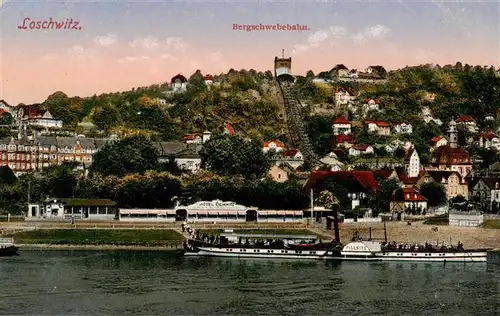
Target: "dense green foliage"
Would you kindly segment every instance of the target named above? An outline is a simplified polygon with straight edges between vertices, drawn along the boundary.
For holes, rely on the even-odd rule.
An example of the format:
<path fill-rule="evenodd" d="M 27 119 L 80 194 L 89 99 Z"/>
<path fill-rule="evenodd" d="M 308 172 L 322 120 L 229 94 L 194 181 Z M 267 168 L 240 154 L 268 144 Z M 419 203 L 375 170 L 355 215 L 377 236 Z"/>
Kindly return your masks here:
<path fill-rule="evenodd" d="M 142 135 L 133 135 L 116 142 L 108 144 L 102 149 L 93 155 L 93 161 L 91 169 L 92 172 L 100 173 L 106 175 L 110 175 L 123 176 L 132 173 L 140 173 L 157 168 L 159 155 L 149 139 Z"/>
<path fill-rule="evenodd" d="M 215 78 L 216 84 L 207 87 L 198 71 L 190 77 L 187 92 L 173 93 L 167 85 L 155 85 L 124 92 L 82 98 L 68 96 L 61 92 L 54 92 L 45 102 L 33 106 L 40 109 L 48 109 L 55 118 L 61 119 L 71 128 L 78 130 L 77 123 L 83 121 L 95 123 L 95 135 L 134 135 L 108 145 L 94 156 L 90 176 L 82 177 L 69 165 L 56 166 L 45 169 L 39 173 L 20 176 L 17 180 L 0 182 L 0 211 L 18 214 L 25 210 L 28 200 L 38 202 L 51 197 L 112 198 L 122 207 L 166 208 L 172 206 L 175 197 L 190 201 L 213 199 L 218 198 L 264 209 L 302 209 L 308 206 L 308 198 L 302 191 L 301 185 L 293 180 L 280 184 L 264 178 L 269 164 L 261 149 L 262 141 L 274 139 L 286 140 L 286 129 L 278 118 L 278 91 L 270 72 L 242 71 L 231 70 Z M 389 73 L 385 83 L 336 82 L 332 84 L 318 85 L 312 82 L 313 75 L 310 71 L 306 77 L 298 77 L 293 92 L 304 105 L 303 112 L 313 146 L 320 157 L 332 151 L 331 120 L 340 113 L 354 123 L 354 135 L 358 143 L 372 144 L 387 144 L 395 140 L 411 140 L 414 144 L 424 165 L 429 159 L 430 138 L 445 133 L 447 125 L 425 124 L 420 116 L 422 107 L 428 106 L 435 116 L 445 123 L 461 114 L 473 115 L 481 129 L 497 127 L 497 120 L 484 120 L 488 113 L 495 118 L 500 105 L 500 78 L 493 69 L 457 64 L 453 66 L 435 67 L 427 66 L 409 67 Z M 158 153 L 152 144 L 152 140 L 178 140 L 186 133 L 199 133 L 210 129 L 214 134 L 202 151 L 203 163 L 209 171 L 196 174 L 182 173 L 172 158 L 166 163 L 158 164 Z M 380 100 L 380 112 L 373 111 L 365 115 L 335 104 L 334 93 L 337 88 L 345 89 L 357 97 L 358 104 L 364 98 L 376 98 Z M 414 128 L 413 134 L 384 136 L 373 135 L 359 124 L 363 119 L 384 120 L 392 123 L 404 121 L 411 123 Z M 382 182 L 376 194 L 368 197 L 364 203 L 379 211 L 387 210 L 390 192 L 395 188 L 392 182 Z M 349 185 L 325 181 L 318 185 L 333 193 L 344 208 L 349 205 Z M 445 199 L 441 188 L 424 185 L 421 192 L 429 201 L 429 206 L 443 205 Z M 485 167 L 500 157 L 490 151 L 469 146 L 470 155 L 482 158 Z M 230 122 L 238 136 L 220 135 L 224 122 Z M 324 105 L 330 112 L 319 115 L 314 109 Z M 458 142 L 463 145 L 468 134 L 461 130 Z M 319 76 L 329 80 L 331 74 L 327 70 Z M 376 155 L 386 155 L 383 149 L 376 148 Z M 400 149 L 395 155 L 399 159 L 403 156 Z"/>
<path fill-rule="evenodd" d="M 233 136 L 223 135 L 221 136 L 212 138 L 204 144 L 200 154 L 202 158 L 202 164 L 206 169 L 214 172 L 220 175 L 241 175 L 253 178 L 260 178 L 264 177 L 269 168 L 270 164 L 266 156 L 262 150 L 262 145 L 259 141 L 253 140 L 247 140 L 239 136 Z"/>
<path fill-rule="evenodd" d="M 424 183 L 420 188 L 420 192 L 427 200 L 429 207 L 432 207 L 444 205 L 447 201 L 446 189 L 442 184 L 434 182 Z"/>
<path fill-rule="evenodd" d="M 441 214 L 443 215 L 439 215 L 432 217 L 429 218 L 424 221 L 424 224 L 431 225 L 448 225 L 449 223 L 449 215 L 447 214 Z"/>
<path fill-rule="evenodd" d="M 228 121 L 239 131 L 254 137 L 282 137 L 282 127 L 277 118 L 276 87 L 273 82 L 272 72 L 240 71 L 232 71 L 215 77 L 218 84 L 207 87 L 199 70 L 189 78 L 187 91 L 174 94 L 166 84 L 135 88 L 130 91 L 97 95 L 90 97 L 69 97 L 60 90 L 49 96 L 44 103 L 31 106 L 41 109 L 49 110 L 55 118 L 62 119 L 68 128 L 75 128 L 78 122 L 85 121 L 93 123 L 102 135 L 113 133 L 126 135 L 140 131 L 153 135 L 156 139 L 169 140 L 177 140 L 187 133 L 201 132 L 205 130 L 220 131 L 224 122 Z"/>
<path fill-rule="evenodd" d="M 403 122 L 411 123 L 415 131 L 409 135 L 395 135 L 387 137 L 370 134 L 361 126 L 355 127 L 354 132 L 357 143 L 374 144 L 385 144 L 395 139 L 408 140 L 412 141 L 416 146 L 417 151 L 425 154 L 421 158 L 425 164 L 428 160 L 429 142 L 432 137 L 442 135 L 446 132 L 447 123 L 440 127 L 433 123 L 425 124 L 421 117 L 421 107 L 429 107 L 435 117 L 446 123 L 462 114 L 472 116 L 476 121 L 481 129 L 494 128 L 498 127 L 497 121 L 486 121 L 485 116 L 490 115 L 496 118 L 496 114 L 500 107 L 500 78 L 493 68 L 474 67 L 458 63 L 454 66 L 434 67 L 428 65 L 413 67 L 409 67 L 389 73 L 386 83 L 370 83 L 337 81 L 332 84 L 313 84 L 311 78 L 303 77 L 297 79 L 294 89 L 297 97 L 306 104 L 310 105 L 310 111 L 315 106 L 320 105 L 325 108 L 333 109 L 332 114 L 316 114 L 304 113 L 304 119 L 309 122 L 309 135 L 318 154 L 322 155 L 331 149 L 329 138 L 331 138 L 331 120 L 338 114 L 344 114 L 350 121 L 375 120 L 382 120 L 390 123 Z M 352 95 L 357 96 L 358 107 L 364 98 L 377 98 L 380 103 L 380 111 L 373 111 L 366 113 L 358 109 L 355 114 L 343 106 L 338 107 L 333 104 L 332 97 L 333 93 L 340 88 L 344 88 Z M 460 145 L 466 145 L 463 131 L 459 138 Z"/>

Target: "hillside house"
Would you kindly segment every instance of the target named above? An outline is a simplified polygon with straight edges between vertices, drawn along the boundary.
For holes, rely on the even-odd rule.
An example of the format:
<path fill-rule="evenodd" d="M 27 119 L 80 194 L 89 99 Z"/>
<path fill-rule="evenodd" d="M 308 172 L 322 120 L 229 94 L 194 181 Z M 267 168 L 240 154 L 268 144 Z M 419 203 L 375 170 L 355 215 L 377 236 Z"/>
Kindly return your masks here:
<path fill-rule="evenodd" d="M 352 124 L 343 116 L 338 116 L 332 123 L 332 127 L 333 135 L 344 135 L 351 134 L 352 132 Z"/>
<path fill-rule="evenodd" d="M 399 148 L 401 148 L 405 150 L 405 152 L 413 148 L 414 148 L 414 144 L 410 141 L 404 141 L 397 139 L 395 140 L 394 140 L 388 144 L 384 145 L 382 145 L 385 151 L 390 154 L 394 154 L 395 151 Z"/>
<path fill-rule="evenodd" d="M 341 203 L 341 209 L 353 209 L 360 205 L 362 200 L 372 193 L 376 192 L 377 188 L 377 184 L 374 175 L 371 171 L 312 171 L 304 186 L 304 192 L 309 192 L 313 188 L 315 196 L 325 189 L 325 185 L 329 182 L 335 182 L 340 184 L 345 188 L 347 192 L 346 196 L 338 196 Z"/>
<path fill-rule="evenodd" d="M 488 211 L 494 211 L 496 214 L 500 209 L 500 178 L 488 177 L 490 178 L 483 178 L 478 181 L 471 190 L 469 197 L 469 199 L 480 205 L 484 209 Z"/>
<path fill-rule="evenodd" d="M 289 174 L 293 173 L 293 171 L 290 167 L 283 165 L 280 166 L 276 165 L 272 165 L 268 172 L 268 176 L 276 182 L 282 183 L 288 181 L 289 177 Z"/>
<path fill-rule="evenodd" d="M 174 92 L 182 92 L 186 90 L 187 88 L 188 81 L 187 78 L 180 74 L 179 74 L 171 78 L 171 86 Z"/>
<path fill-rule="evenodd" d="M 301 166 L 304 162 L 304 158 L 300 151 L 296 149 L 290 149 L 285 151 L 281 151 L 279 155 L 272 157 L 273 163 L 277 165 L 285 165 L 290 166 L 291 169 L 294 170 Z"/>
<path fill-rule="evenodd" d="M 63 128 L 63 121 L 61 120 L 55 119 L 49 111 L 39 109 L 34 107 L 29 106 L 24 109 L 20 108 L 18 111 L 18 115 L 21 119 L 22 124 L 26 126 L 32 126 L 44 128 Z"/>
<path fill-rule="evenodd" d="M 422 107 L 421 114 L 421 116 L 424 122 L 427 123 L 427 124 L 432 122 L 440 126 L 441 124 L 442 126 L 442 121 L 433 117 L 431 109 L 428 107 Z"/>
<path fill-rule="evenodd" d="M 356 156 L 372 154 L 374 153 L 374 150 L 372 146 L 371 145 L 359 144 L 358 144 L 351 147 L 350 147 L 348 152 L 350 156 Z"/>
<path fill-rule="evenodd" d="M 363 122 L 368 127 L 368 131 L 371 132 L 377 133 L 378 135 L 382 135 L 387 136 L 391 134 L 391 126 L 388 122 L 380 121 L 367 121 L 369 120 Z"/>
<path fill-rule="evenodd" d="M 425 183 L 434 182 L 442 184 L 445 187 L 446 191 L 447 198 L 450 199 L 460 195 L 467 199 L 469 195 L 468 194 L 468 185 L 466 181 L 461 176 L 457 171 L 452 171 L 426 170 L 417 182 L 415 186 L 420 187 Z"/>
<path fill-rule="evenodd" d="M 353 135 L 351 134 L 347 135 L 342 134 L 338 135 L 334 135 L 334 142 L 337 147 L 350 148 L 355 144 L 355 140 Z"/>
<path fill-rule="evenodd" d="M 285 145 L 283 142 L 276 140 L 270 140 L 272 141 L 268 141 L 264 142 L 263 147 L 262 149 L 265 154 L 271 150 L 272 150 L 276 152 L 280 152 L 285 150 Z"/>
<path fill-rule="evenodd" d="M 404 158 L 404 165 L 407 176 L 412 178 L 418 176 L 420 172 L 420 159 L 418 154 L 416 150 L 415 149 L 411 149 L 406 152 L 406 154 Z"/>
<path fill-rule="evenodd" d="M 335 106 L 338 107 L 348 105 L 355 99 L 355 96 L 345 89 L 343 88 L 338 88 L 340 89 L 336 89 L 334 96 L 335 96 Z"/>
<path fill-rule="evenodd" d="M 214 79 L 212 75 L 208 74 L 207 74 L 203 76 L 203 80 L 207 86 L 212 85 L 214 81 Z"/>
<path fill-rule="evenodd" d="M 345 65 L 341 64 L 337 64 L 331 71 L 332 76 L 339 77 L 348 77 L 349 75 L 349 70 Z"/>
<path fill-rule="evenodd" d="M 386 69 L 383 66 L 379 65 L 373 65 L 375 66 L 370 66 L 365 69 L 365 73 L 369 74 L 370 75 L 375 75 L 380 77 L 383 78 L 387 73 Z"/>
<path fill-rule="evenodd" d="M 465 115 L 461 115 L 455 120 L 457 127 L 462 127 L 466 129 L 468 131 L 472 133 L 478 132 L 477 131 L 478 129 L 476 123 L 472 117 L 470 116 Z"/>
<path fill-rule="evenodd" d="M 500 138 L 494 133 L 490 131 L 490 132 L 481 133 L 479 136 L 478 145 L 479 147 L 489 149 L 500 150 Z"/>
<path fill-rule="evenodd" d="M 362 109 L 364 112 L 375 111 L 379 111 L 380 109 L 379 100 L 377 99 L 365 98 L 363 101 L 362 105 Z"/>
<path fill-rule="evenodd" d="M 396 169 L 381 169 L 379 170 L 373 170 L 373 172 L 376 178 L 382 181 L 393 180 L 397 181 L 399 184 L 400 180 L 400 179 Z"/>
<path fill-rule="evenodd" d="M 321 157 L 320 162 L 324 165 L 329 167 L 331 172 L 332 171 L 339 171 L 344 170 L 345 166 L 345 164 L 339 161 L 337 156 L 333 151 L 322 158 Z"/>
<path fill-rule="evenodd" d="M 446 138 L 441 136 L 434 136 L 430 141 L 430 151 L 434 151 L 437 148 L 442 146 L 446 146 L 448 142 Z"/>
<path fill-rule="evenodd" d="M 175 160 L 179 168 L 187 171 L 196 172 L 200 170 L 202 161 L 201 157 L 198 152 L 199 147 L 195 144 L 189 144 L 186 148 L 175 155 Z"/>
<path fill-rule="evenodd" d="M 395 123 L 393 127 L 394 132 L 398 134 L 409 134 L 413 133 L 413 127 L 411 123 L 401 122 L 403 123 Z"/>
<path fill-rule="evenodd" d="M 192 144 L 196 143 L 197 144 L 201 144 L 202 142 L 202 138 L 200 135 L 194 134 L 185 134 L 183 137 L 184 142 L 187 144 Z"/>
<path fill-rule="evenodd" d="M 398 188 L 394 193 L 391 199 L 390 204 L 390 209 L 391 213 L 406 213 L 414 211 L 418 211 L 420 213 L 427 210 L 427 199 L 417 190 L 413 188 Z"/>

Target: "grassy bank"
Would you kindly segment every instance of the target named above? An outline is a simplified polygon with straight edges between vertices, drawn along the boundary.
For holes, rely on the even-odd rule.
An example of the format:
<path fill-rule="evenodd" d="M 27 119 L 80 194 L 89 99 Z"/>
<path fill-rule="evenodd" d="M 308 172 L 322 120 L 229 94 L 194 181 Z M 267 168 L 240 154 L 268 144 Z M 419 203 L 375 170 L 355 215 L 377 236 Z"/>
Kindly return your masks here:
<path fill-rule="evenodd" d="M 496 229 L 500 229 L 500 219 L 485 219 L 481 227 L 485 228 Z"/>
<path fill-rule="evenodd" d="M 267 229 L 264 228 L 260 229 L 234 229 L 234 232 L 240 234 L 262 234 L 283 235 L 314 235 L 314 233 L 307 229 Z M 204 233 L 214 235 L 219 235 L 223 233 L 224 229 L 200 229 L 200 233 Z"/>
<path fill-rule="evenodd" d="M 427 219 L 422 223 L 429 225 L 449 225 L 449 219 L 448 214 L 441 214 L 443 215 L 438 215 Z"/>
<path fill-rule="evenodd" d="M 183 240 L 183 236 L 179 233 L 173 230 L 143 230 L 130 230 L 80 229 L 43 229 L 39 230 L 20 232 L 12 235 L 16 244 L 33 244 L 56 245 L 104 245 L 127 246 L 144 246 L 148 247 L 169 246 L 176 244 L 181 244 Z"/>

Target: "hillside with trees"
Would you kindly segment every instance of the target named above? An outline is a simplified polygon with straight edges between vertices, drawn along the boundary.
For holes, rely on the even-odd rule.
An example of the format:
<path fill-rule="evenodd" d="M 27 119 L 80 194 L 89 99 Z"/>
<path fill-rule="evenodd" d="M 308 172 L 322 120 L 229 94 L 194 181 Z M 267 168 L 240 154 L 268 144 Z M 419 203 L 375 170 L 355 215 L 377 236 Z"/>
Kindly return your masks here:
<path fill-rule="evenodd" d="M 461 115 L 468 115 L 474 118 L 480 130 L 496 130 L 499 126 L 497 116 L 500 105 L 500 78 L 497 71 L 492 67 L 484 67 L 464 65 L 458 62 L 455 66 L 447 65 L 443 67 L 431 65 L 408 67 L 388 73 L 386 83 L 366 83 L 334 81 L 330 88 L 313 83 L 310 77 L 299 77 L 295 84 L 295 96 L 304 103 L 304 118 L 309 124 L 310 136 L 317 152 L 322 156 L 331 150 L 331 121 L 339 114 L 345 115 L 350 121 L 381 120 L 391 123 L 404 122 L 411 123 L 415 131 L 409 135 L 392 135 L 388 137 L 371 134 L 361 127 L 355 128 L 355 137 L 358 143 L 373 144 L 383 144 L 397 139 L 413 141 L 419 153 L 428 153 L 430 139 L 435 136 L 444 135 L 449 121 Z M 380 111 L 371 111 L 362 115 L 358 112 L 354 113 L 346 108 L 334 106 L 332 94 L 338 89 L 344 89 L 356 96 L 358 105 L 366 98 L 379 100 Z M 435 118 L 445 123 L 440 126 L 432 122 L 428 124 L 424 123 L 421 113 L 423 107 L 428 107 Z M 317 107 L 328 107 L 332 110 L 326 114 L 312 114 Z M 459 140 L 461 145 L 465 145 L 466 132 L 462 131 Z M 323 74 L 324 79 L 333 78 Z M 493 120 L 486 120 L 487 116 L 493 117 Z"/>
<path fill-rule="evenodd" d="M 40 202 L 49 197 L 112 198 L 121 207 L 165 208 L 173 206 L 175 198 L 185 201 L 204 200 L 217 198 L 266 209 L 302 209 L 308 206 L 308 197 L 302 190 L 302 184 L 293 177 L 282 183 L 275 182 L 266 176 L 270 158 L 262 153 L 262 141 L 273 139 L 286 139 L 286 129 L 279 118 L 278 91 L 271 72 L 232 71 L 215 77 L 214 85 L 206 86 L 200 72 L 191 75 L 186 92 L 173 93 L 168 85 L 164 84 L 90 97 L 69 97 L 62 92 L 56 92 L 34 108 L 50 110 L 54 117 L 63 120 L 69 129 L 79 131 L 81 122 L 92 123 L 96 128 L 90 133 L 103 136 L 115 133 L 127 137 L 110 144 L 94 155 L 88 176 L 84 176 L 75 170 L 75 166 L 68 163 L 25 174 L 16 179 L 6 174 L 0 184 L 0 211 L 18 214 L 25 210 L 29 198 L 31 202 Z M 414 133 L 383 136 L 372 134 L 357 124 L 354 131 L 357 142 L 368 144 L 384 144 L 396 139 L 413 141 L 423 164 L 428 160 L 429 142 L 433 136 L 443 135 L 447 126 L 424 122 L 421 117 L 421 109 L 428 106 L 436 117 L 446 123 L 461 114 L 473 116 L 481 130 L 498 128 L 497 113 L 500 107 L 500 78 L 494 69 L 457 64 L 442 67 L 426 65 L 389 72 L 385 83 L 367 83 L 334 81 L 322 86 L 312 81 L 314 75 L 310 71 L 306 77 L 298 77 L 294 86 L 294 93 L 303 106 L 303 118 L 308 125 L 310 137 L 318 155 L 322 157 L 332 150 L 332 119 L 339 114 L 346 115 L 354 124 L 366 119 L 387 121 L 391 123 L 406 121 L 413 125 Z M 199 133 L 210 129 L 214 134 L 201 150 L 202 164 L 206 169 L 194 174 L 180 170 L 173 159 L 160 163 L 152 142 L 160 140 L 181 140 L 185 133 Z M 360 103 L 365 98 L 377 98 L 380 102 L 380 110 L 361 115 L 341 106 L 336 106 L 334 92 L 339 88 L 347 89 L 356 97 L 354 103 Z M 375 211 L 388 209 L 387 202 L 396 184 L 387 181 L 380 184 L 380 189 L 367 199 Z M 498 157 L 491 152 L 469 146 L 469 152 L 481 155 L 484 161 L 490 163 Z M 333 192 L 342 200 L 347 191 L 336 183 L 327 184 L 326 188 Z M 236 136 L 221 135 L 224 122 L 230 122 L 236 132 Z M 423 193 L 438 206 L 442 198 L 429 189 Z M 319 107 L 327 108 L 331 113 L 322 114 L 315 110 Z M 460 145 L 465 144 L 466 131 L 459 136 Z M 321 75 L 329 80 L 329 71 L 324 71 Z M 394 156 L 401 158 L 404 153 L 396 152 Z"/>

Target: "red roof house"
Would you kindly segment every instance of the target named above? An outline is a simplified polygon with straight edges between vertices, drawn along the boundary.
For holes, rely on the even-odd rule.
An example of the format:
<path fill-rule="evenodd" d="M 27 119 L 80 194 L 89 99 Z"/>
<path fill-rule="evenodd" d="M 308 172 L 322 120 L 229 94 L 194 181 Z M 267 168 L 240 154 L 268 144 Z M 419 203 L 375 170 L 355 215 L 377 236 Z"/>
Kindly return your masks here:
<path fill-rule="evenodd" d="M 406 212 L 414 210 L 418 210 L 422 211 L 427 209 L 427 199 L 417 190 L 411 187 L 404 187 L 396 190 L 393 195 L 390 204 L 390 208 L 392 212 Z"/>
<path fill-rule="evenodd" d="M 474 119 L 470 116 L 465 115 L 461 115 L 454 121 L 457 123 L 473 123 L 474 121 Z"/>
<path fill-rule="evenodd" d="M 375 192 L 377 189 L 377 183 L 374 176 L 373 172 L 369 171 L 312 171 L 310 176 L 305 185 L 304 184 L 304 188 L 308 193 L 311 188 L 321 188 L 323 182 L 328 179 L 337 182 L 344 184 L 349 187 L 357 193 L 362 192 L 366 193 Z"/>
<path fill-rule="evenodd" d="M 331 123 L 336 124 L 351 124 L 348 119 L 343 116 L 339 116 Z"/>

